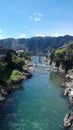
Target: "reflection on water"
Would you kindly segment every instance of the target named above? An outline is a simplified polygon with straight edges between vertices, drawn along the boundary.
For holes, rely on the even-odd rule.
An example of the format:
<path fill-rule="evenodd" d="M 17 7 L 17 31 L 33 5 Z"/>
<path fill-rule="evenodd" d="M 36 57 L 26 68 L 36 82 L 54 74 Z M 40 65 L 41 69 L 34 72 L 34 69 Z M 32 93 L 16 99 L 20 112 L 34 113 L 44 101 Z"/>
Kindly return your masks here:
<path fill-rule="evenodd" d="M 33 77 L 27 80 L 22 82 L 22 86 L 26 89 L 20 90 L 16 90 L 10 94 L 6 101 L 0 105 L 0 130 L 62 130 L 63 128 L 63 120 L 64 116 L 68 110 L 68 106 L 67 101 L 63 99 L 60 95 L 62 91 L 62 87 L 61 89 L 60 86 L 63 81 L 62 77 L 60 75 L 49 71 L 50 67 L 45 64 L 43 58 L 40 65 L 38 57 L 33 57 L 33 62 L 36 62 L 37 66 L 32 69 L 31 72 L 33 73 Z M 46 67 L 43 66 L 46 65 Z"/>
<path fill-rule="evenodd" d="M 64 78 L 63 78 L 62 74 L 61 74 L 58 72 L 53 72 L 53 70 L 50 74 L 50 79 L 55 86 L 59 86 L 64 82 Z"/>

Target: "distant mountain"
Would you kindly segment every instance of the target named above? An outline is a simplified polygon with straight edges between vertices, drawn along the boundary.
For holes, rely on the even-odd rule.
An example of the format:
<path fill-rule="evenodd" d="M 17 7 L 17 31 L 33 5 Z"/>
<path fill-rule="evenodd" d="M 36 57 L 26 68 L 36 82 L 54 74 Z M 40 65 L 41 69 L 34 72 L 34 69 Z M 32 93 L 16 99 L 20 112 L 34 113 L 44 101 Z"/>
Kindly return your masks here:
<path fill-rule="evenodd" d="M 14 49 L 15 50 L 28 48 L 29 51 L 33 52 L 46 51 L 50 49 L 55 49 L 63 46 L 67 44 L 71 41 L 73 41 L 73 36 L 65 35 L 66 36 L 52 37 L 48 37 L 50 36 L 44 37 L 38 37 L 26 38 L 28 39 L 24 38 L 19 39 L 9 38 L 0 40 L 0 45 L 2 45 L 11 49 Z"/>

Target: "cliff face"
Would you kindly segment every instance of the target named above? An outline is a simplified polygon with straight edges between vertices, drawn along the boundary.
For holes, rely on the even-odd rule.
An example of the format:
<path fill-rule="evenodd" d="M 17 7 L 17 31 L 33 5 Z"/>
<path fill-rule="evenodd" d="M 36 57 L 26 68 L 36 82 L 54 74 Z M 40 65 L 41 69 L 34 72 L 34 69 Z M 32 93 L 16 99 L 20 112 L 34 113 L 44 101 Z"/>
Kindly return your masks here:
<path fill-rule="evenodd" d="M 60 67 L 61 65 L 61 67 L 65 72 L 65 73 L 69 72 L 67 71 L 73 68 L 73 41 L 71 42 L 69 42 L 69 44 L 65 46 L 63 46 L 63 47 L 56 50 L 52 51 L 51 56 L 50 54 L 51 63 L 54 62 L 56 67 Z"/>

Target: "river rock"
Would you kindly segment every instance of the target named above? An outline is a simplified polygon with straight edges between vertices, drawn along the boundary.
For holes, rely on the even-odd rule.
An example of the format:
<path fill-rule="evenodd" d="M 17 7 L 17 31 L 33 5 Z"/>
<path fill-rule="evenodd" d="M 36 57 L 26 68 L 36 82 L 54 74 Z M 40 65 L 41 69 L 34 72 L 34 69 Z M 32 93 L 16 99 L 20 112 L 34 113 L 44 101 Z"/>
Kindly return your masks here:
<path fill-rule="evenodd" d="M 73 121 L 73 112 L 69 112 L 71 113 L 67 113 L 64 118 L 64 127 L 70 127 L 72 125 Z"/>
<path fill-rule="evenodd" d="M 68 95 L 70 103 L 71 104 L 73 105 L 73 88 L 71 88 Z"/>
<path fill-rule="evenodd" d="M 73 74 L 66 74 L 65 78 L 68 80 L 73 80 Z"/>
<path fill-rule="evenodd" d="M 1 94 L 0 95 L 0 102 L 4 101 L 6 97 Z"/>
<path fill-rule="evenodd" d="M 68 86 L 64 91 L 64 96 L 68 96 L 70 89 Z"/>
<path fill-rule="evenodd" d="M 68 87 L 66 88 L 65 88 L 64 92 L 64 96 L 68 96 L 69 102 L 72 106 L 73 104 L 73 87 Z"/>

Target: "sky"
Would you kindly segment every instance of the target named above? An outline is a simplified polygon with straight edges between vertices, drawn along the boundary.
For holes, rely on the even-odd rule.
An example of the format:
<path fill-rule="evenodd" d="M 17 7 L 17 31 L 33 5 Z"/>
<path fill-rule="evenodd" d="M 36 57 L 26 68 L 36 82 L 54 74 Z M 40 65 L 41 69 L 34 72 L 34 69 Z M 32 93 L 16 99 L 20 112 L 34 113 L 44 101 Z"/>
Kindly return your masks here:
<path fill-rule="evenodd" d="M 73 35 L 73 0 L 0 0 L 0 39 L 8 38 L 28 38 L 36 36 L 57 36 L 55 37 L 62 35 Z"/>

